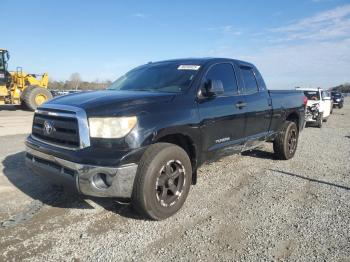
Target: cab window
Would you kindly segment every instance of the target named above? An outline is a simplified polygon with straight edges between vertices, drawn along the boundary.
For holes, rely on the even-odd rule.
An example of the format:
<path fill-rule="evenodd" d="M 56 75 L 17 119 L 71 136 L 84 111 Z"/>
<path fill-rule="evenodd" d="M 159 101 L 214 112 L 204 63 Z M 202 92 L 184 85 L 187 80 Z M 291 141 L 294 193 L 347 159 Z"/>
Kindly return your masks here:
<path fill-rule="evenodd" d="M 4 70 L 5 68 L 4 57 L 3 53 L 0 52 L 0 70 Z"/>
<path fill-rule="evenodd" d="M 212 66 L 207 73 L 206 78 L 205 77 L 206 82 L 209 80 L 219 80 L 222 82 L 224 90 L 224 95 L 230 95 L 237 94 L 238 92 L 238 87 L 234 70 L 231 64 L 227 63 L 223 63 L 221 64 L 217 64 Z"/>

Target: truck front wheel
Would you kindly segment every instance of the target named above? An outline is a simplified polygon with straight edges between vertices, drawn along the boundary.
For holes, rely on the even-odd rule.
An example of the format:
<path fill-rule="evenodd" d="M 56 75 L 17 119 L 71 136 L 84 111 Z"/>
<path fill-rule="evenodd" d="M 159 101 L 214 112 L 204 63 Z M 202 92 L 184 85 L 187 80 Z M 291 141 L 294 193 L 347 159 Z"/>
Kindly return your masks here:
<path fill-rule="evenodd" d="M 296 151 L 298 142 L 298 138 L 299 134 L 298 129 L 295 123 L 294 122 L 286 121 L 283 126 L 281 130 L 275 139 L 273 143 L 273 146 L 274 152 L 278 159 L 285 160 L 287 160 L 293 157 Z"/>
<path fill-rule="evenodd" d="M 190 160 L 186 152 L 180 147 L 176 145 L 167 143 L 157 143 L 150 146 L 146 151 L 140 161 L 134 184 L 132 198 L 132 207 L 142 215 L 155 220 L 161 220 L 169 217 L 176 213 L 183 205 L 188 195 L 191 183 L 192 169 Z"/>

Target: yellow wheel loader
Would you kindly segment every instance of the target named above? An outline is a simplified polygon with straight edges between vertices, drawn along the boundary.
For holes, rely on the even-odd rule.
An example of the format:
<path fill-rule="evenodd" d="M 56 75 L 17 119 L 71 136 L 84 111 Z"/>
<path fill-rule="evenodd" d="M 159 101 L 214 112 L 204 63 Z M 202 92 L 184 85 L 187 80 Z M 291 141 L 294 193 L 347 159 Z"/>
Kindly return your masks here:
<path fill-rule="evenodd" d="M 9 59 L 9 52 L 4 49 L 0 49 L 0 104 L 9 104 L 20 105 L 25 107 L 31 110 L 35 110 L 39 106 L 47 100 L 52 98 L 52 94 L 48 89 L 48 75 L 46 72 L 42 75 L 30 74 L 23 72 L 21 67 L 17 67 L 17 71 L 7 71 L 7 63 Z"/>

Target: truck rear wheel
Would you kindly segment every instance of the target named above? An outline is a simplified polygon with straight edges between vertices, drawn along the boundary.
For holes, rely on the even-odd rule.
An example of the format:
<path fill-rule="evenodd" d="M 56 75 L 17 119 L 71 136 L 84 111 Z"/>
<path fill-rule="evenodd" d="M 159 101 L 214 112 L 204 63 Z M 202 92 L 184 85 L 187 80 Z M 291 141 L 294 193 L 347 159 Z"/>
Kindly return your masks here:
<path fill-rule="evenodd" d="M 283 126 L 282 129 L 274 140 L 273 145 L 274 152 L 278 159 L 285 160 L 291 159 L 294 155 L 296 151 L 297 148 L 299 132 L 297 126 L 294 122 L 286 121 Z"/>
<path fill-rule="evenodd" d="M 44 88 L 39 87 L 35 86 L 28 86 L 23 92 L 21 99 L 25 106 L 29 109 L 33 111 L 39 106 L 48 100 L 52 98 L 52 95 L 50 91 Z"/>
<path fill-rule="evenodd" d="M 183 205 L 188 195 L 191 183 L 192 169 L 190 160 L 186 152 L 180 147 L 176 145 L 167 143 L 157 143 L 149 147 L 144 154 L 139 164 L 138 170 L 135 179 L 132 197 L 132 204 L 135 210 L 145 217 L 155 220 L 160 220 L 168 218 L 177 212 Z"/>

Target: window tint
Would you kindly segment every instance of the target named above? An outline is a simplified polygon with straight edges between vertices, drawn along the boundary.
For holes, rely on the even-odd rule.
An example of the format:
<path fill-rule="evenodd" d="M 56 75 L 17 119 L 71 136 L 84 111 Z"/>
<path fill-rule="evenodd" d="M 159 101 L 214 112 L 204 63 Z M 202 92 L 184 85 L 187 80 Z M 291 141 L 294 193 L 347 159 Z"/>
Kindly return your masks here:
<path fill-rule="evenodd" d="M 221 63 L 223 64 L 218 64 L 213 66 L 208 72 L 206 78 L 206 80 L 220 80 L 223 84 L 225 95 L 229 95 L 236 94 L 238 90 L 235 74 L 232 65 L 227 63 Z"/>
<path fill-rule="evenodd" d="M 246 93 L 250 93 L 257 92 L 258 90 L 258 88 L 256 80 L 253 72 L 251 68 L 247 67 L 240 67 L 240 69 L 244 83 Z"/>

